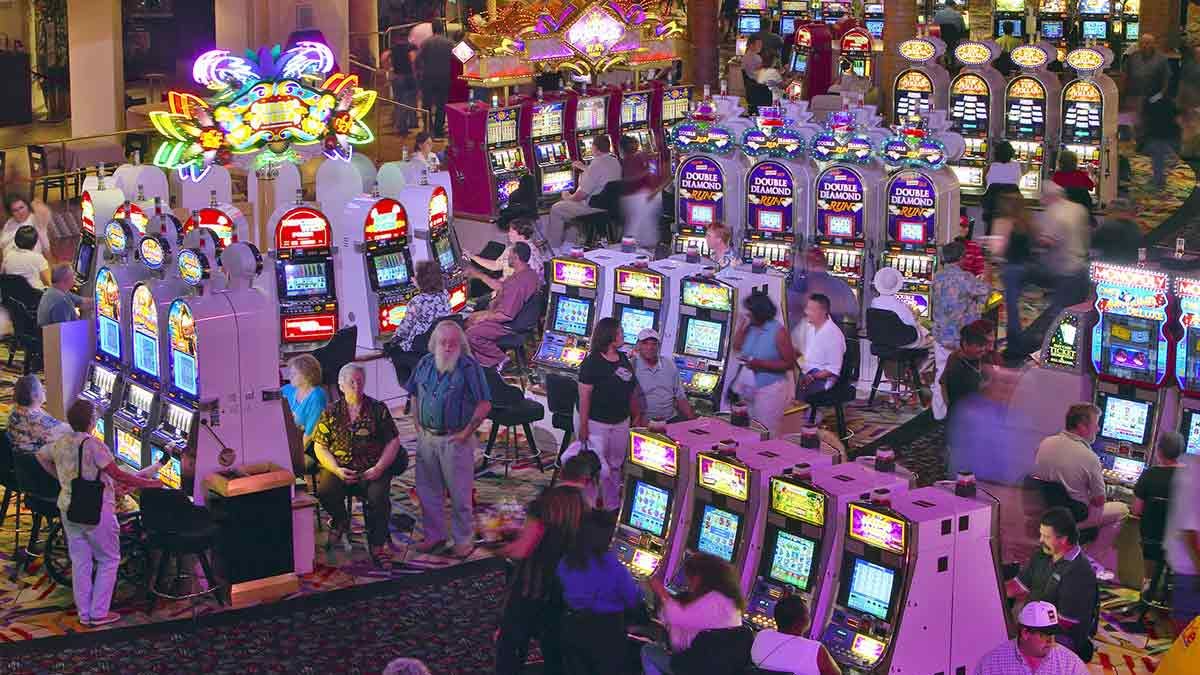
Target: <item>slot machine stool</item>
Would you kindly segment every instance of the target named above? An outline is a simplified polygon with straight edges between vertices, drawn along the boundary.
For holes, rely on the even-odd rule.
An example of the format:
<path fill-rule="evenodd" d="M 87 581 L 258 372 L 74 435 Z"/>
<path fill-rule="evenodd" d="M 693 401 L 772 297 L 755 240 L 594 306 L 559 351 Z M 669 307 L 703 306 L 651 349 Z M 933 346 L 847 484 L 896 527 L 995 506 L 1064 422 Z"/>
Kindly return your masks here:
<path fill-rule="evenodd" d="M 222 589 L 213 570 L 209 553 L 215 546 L 219 530 L 207 508 L 194 506 L 183 492 L 164 489 L 148 489 L 141 492 L 141 518 L 146 537 L 146 551 L 158 551 L 160 555 L 157 573 L 147 579 L 149 600 L 149 611 L 153 611 L 158 598 L 173 600 L 185 600 L 211 594 L 221 606 L 225 605 Z M 195 555 L 201 566 L 205 584 L 204 590 L 179 595 L 178 590 L 180 583 L 191 579 L 193 575 L 183 572 L 183 558 L 189 555 Z M 162 589 L 173 560 L 176 568 L 171 592 Z"/>
<path fill-rule="evenodd" d="M 904 377 L 911 375 L 911 382 L 906 382 L 919 397 L 921 388 L 919 366 L 928 358 L 930 349 L 926 348 L 903 348 L 898 345 L 910 344 L 918 338 L 916 329 L 904 323 L 891 310 L 868 309 L 867 325 L 868 337 L 871 343 L 871 352 L 879 361 L 866 407 L 871 408 L 881 381 L 885 363 L 895 363 L 898 371 L 899 384 L 904 384 Z"/>
<path fill-rule="evenodd" d="M 578 399 L 578 383 L 573 379 L 557 373 L 546 373 L 545 378 L 545 392 L 552 416 L 552 427 L 563 432 L 563 438 L 558 451 L 550 484 L 551 488 L 555 485 L 562 465 L 561 458 L 571 443 L 575 434 L 574 423 L 574 414 Z"/>
<path fill-rule="evenodd" d="M 520 374 L 522 396 L 528 387 L 528 382 L 534 379 L 527 356 L 526 345 L 538 327 L 539 320 L 545 313 L 545 304 L 547 297 L 545 291 L 538 291 L 527 300 L 513 319 L 504 325 L 512 332 L 497 339 L 497 345 L 506 353 L 511 353 L 511 357 Z"/>
<path fill-rule="evenodd" d="M 859 376 L 860 348 L 858 339 L 846 340 L 846 348 L 838 378 L 833 387 L 825 391 L 811 395 L 804 400 L 810 407 L 808 421 L 809 426 L 815 424 L 817 410 L 821 407 L 834 407 L 838 434 L 839 439 L 844 442 L 854 435 L 848 430 L 845 416 L 844 405 L 856 399 L 856 383 Z"/>
<path fill-rule="evenodd" d="M 485 373 L 492 396 L 492 407 L 487 417 L 492 424 L 487 444 L 483 454 L 483 461 L 479 470 L 485 469 L 493 461 L 504 465 L 506 479 L 512 464 L 525 460 L 531 459 L 535 461 L 540 472 L 544 473 L 545 469 L 541 457 L 541 451 L 537 448 L 531 425 L 545 418 L 545 409 L 539 402 L 524 398 L 523 394 L 517 387 L 507 384 L 493 369 L 485 369 Z M 529 445 L 528 455 L 522 456 L 516 441 L 515 428 L 521 425 Z M 508 442 L 506 446 L 496 447 L 495 442 L 501 426 L 508 430 Z"/>

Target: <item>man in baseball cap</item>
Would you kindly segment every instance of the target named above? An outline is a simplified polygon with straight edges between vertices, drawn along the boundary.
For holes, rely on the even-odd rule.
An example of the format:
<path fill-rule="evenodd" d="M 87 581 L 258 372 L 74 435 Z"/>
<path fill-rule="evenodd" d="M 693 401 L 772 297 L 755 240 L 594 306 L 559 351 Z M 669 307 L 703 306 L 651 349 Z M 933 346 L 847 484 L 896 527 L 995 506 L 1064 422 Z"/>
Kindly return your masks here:
<path fill-rule="evenodd" d="M 660 357 L 660 337 L 658 332 L 652 328 L 645 328 L 638 333 L 636 347 L 631 354 L 636 376 L 645 400 L 642 407 L 647 421 L 653 420 L 672 421 L 691 419 L 695 416 L 683 387 L 679 373 L 673 359 Z"/>
<path fill-rule="evenodd" d="M 1081 659 L 1072 651 L 1056 643 L 1055 635 L 1058 631 L 1058 614 L 1054 605 L 1044 601 L 1036 601 L 1025 604 L 1018 617 L 1019 633 L 1017 638 L 1004 643 L 983 657 L 975 669 L 975 675 L 1038 675 L 1042 674 L 1069 675 L 1087 675 L 1088 671 Z"/>

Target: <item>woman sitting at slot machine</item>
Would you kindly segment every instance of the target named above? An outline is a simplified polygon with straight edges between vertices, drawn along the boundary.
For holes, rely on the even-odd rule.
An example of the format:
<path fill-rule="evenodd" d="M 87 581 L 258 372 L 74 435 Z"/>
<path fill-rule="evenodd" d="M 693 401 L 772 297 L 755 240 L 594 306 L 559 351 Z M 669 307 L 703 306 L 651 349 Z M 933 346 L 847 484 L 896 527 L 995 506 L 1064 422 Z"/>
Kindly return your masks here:
<path fill-rule="evenodd" d="M 97 409 L 91 401 L 79 399 L 68 409 L 67 416 L 72 432 L 64 435 L 42 448 L 36 455 L 41 466 L 59 481 L 60 489 L 57 500 L 72 566 L 72 589 L 80 623 L 86 626 L 106 625 L 120 620 L 121 616 L 109 610 L 121 557 L 119 536 L 120 530 L 116 515 L 115 486 L 119 484 L 131 488 L 161 488 L 162 484 L 156 477 L 168 456 L 135 474 L 118 468 L 113 452 L 92 434 L 97 418 Z M 102 483 L 99 504 L 90 505 L 99 509 L 90 513 L 82 497 L 73 504 L 73 482 L 77 480 Z M 72 521 L 72 515 L 98 517 L 96 524 L 83 524 Z"/>
<path fill-rule="evenodd" d="M 349 514 L 346 503 L 346 495 L 356 495 L 364 498 L 368 542 L 373 562 L 384 567 L 390 566 L 390 554 L 386 545 L 391 505 L 389 491 L 392 476 L 403 472 L 407 465 L 407 454 L 402 450 L 396 425 L 386 405 L 363 394 L 365 374 L 360 364 L 349 363 L 337 375 L 342 398 L 325 409 L 313 433 L 314 450 L 321 469 L 317 478 L 317 497 L 333 520 L 326 547 L 340 541 L 348 551 Z"/>
<path fill-rule="evenodd" d="M 441 161 L 438 155 L 433 149 L 433 141 L 432 137 L 429 133 L 422 131 L 417 134 L 414 141 L 414 153 L 411 159 L 414 162 L 423 162 L 431 173 L 438 171 L 441 164 Z"/>
<path fill-rule="evenodd" d="M 672 671 L 672 660 L 687 651 L 700 633 L 707 630 L 736 628 L 742 625 L 742 611 L 745 607 L 736 572 L 730 564 L 710 554 L 696 553 L 688 557 L 682 564 L 688 591 L 675 598 L 668 593 L 660 576 L 656 575 L 649 580 L 650 589 L 658 599 L 661 608 L 660 617 L 668 628 L 670 652 L 658 644 L 648 644 L 642 649 L 641 660 L 645 675 L 669 675 Z M 744 656 L 717 649 L 700 656 L 708 662 L 707 672 L 742 672 L 725 660 L 737 660 L 742 668 L 749 663 L 748 644 Z"/>
<path fill-rule="evenodd" d="M 35 453 L 46 444 L 55 440 L 71 430 L 69 426 L 44 411 L 42 407 L 46 399 L 45 389 L 36 375 L 26 375 L 16 381 L 14 388 L 15 407 L 9 418 L 7 430 L 14 452 Z"/>
<path fill-rule="evenodd" d="M 707 256 L 717 267 L 717 271 L 738 265 L 740 258 L 732 249 L 732 231 L 728 226 L 722 223 L 714 223 L 707 226 L 705 237 L 705 241 L 709 251 Z"/>
<path fill-rule="evenodd" d="M 529 246 L 531 254 L 528 265 L 538 276 L 539 280 L 544 280 L 544 260 L 541 254 L 541 250 L 535 236 L 535 227 L 532 219 L 516 218 L 510 222 L 507 233 L 508 245 L 497 259 L 492 260 L 477 254 L 466 254 L 467 259 L 473 264 L 465 266 L 466 272 L 472 279 L 470 286 L 470 297 L 478 297 L 499 290 L 504 280 L 513 274 L 514 270 L 511 261 L 515 244 L 522 241 Z"/>
<path fill-rule="evenodd" d="M 642 424 L 641 395 L 633 366 L 620 349 L 623 345 L 623 331 L 618 321 L 610 316 L 596 322 L 590 346 L 591 350 L 579 367 L 579 422 L 577 426 L 579 440 L 599 456 L 607 472 L 603 474 L 601 492 L 603 503 L 601 509 L 612 511 L 619 508 L 623 462 L 628 452 L 630 423 Z"/>
<path fill-rule="evenodd" d="M 310 354 L 302 354 L 289 360 L 289 384 L 282 387 L 281 392 L 287 401 L 295 423 L 303 432 L 303 441 L 306 452 L 311 442 L 314 429 L 328 402 L 327 395 L 321 385 L 323 380 L 321 366 L 318 360 Z"/>
<path fill-rule="evenodd" d="M 740 352 L 740 369 L 745 372 L 735 375 L 735 386 L 746 383 L 737 394 L 749 404 L 751 417 L 765 426 L 773 437 L 777 437 L 785 409 L 791 399 L 788 376 L 796 360 L 796 354 L 786 327 L 776 320 L 778 309 L 765 293 L 753 292 L 745 299 L 743 306 L 746 312 L 741 318 L 732 340 L 731 347 L 734 352 Z"/>
<path fill-rule="evenodd" d="M 436 261 L 428 260 L 419 262 L 415 265 L 415 282 L 419 293 L 410 300 L 406 307 L 405 315 L 397 325 L 393 336 L 383 349 L 391 358 L 399 383 L 407 383 L 412 370 L 428 350 L 413 350 L 415 338 L 430 331 L 437 320 L 452 314 L 448 296 L 444 286 L 444 278 Z"/>

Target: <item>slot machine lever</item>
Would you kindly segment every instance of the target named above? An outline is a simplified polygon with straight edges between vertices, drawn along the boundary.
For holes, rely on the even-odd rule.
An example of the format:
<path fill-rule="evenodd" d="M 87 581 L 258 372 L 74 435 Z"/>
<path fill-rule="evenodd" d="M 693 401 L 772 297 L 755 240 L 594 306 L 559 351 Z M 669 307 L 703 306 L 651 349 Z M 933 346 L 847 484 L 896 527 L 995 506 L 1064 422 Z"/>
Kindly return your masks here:
<path fill-rule="evenodd" d="M 201 426 L 207 430 L 211 434 L 218 444 L 223 450 L 233 450 L 229 446 L 225 444 L 218 434 L 214 431 L 206 419 L 201 419 L 200 422 Z"/>

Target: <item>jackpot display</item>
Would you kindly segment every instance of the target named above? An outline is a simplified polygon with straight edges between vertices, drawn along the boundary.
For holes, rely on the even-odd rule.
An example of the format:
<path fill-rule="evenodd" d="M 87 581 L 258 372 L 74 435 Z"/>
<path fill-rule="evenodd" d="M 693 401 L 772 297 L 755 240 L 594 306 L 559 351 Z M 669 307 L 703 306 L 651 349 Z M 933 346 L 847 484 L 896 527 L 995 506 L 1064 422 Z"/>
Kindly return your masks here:
<path fill-rule="evenodd" d="M 274 241 L 276 255 L 275 270 L 279 305 L 281 349 L 285 352 L 310 350 L 325 343 L 336 333 L 338 326 L 337 301 L 334 282 L 330 223 L 322 213 L 308 206 L 298 206 L 284 213 L 276 225 Z"/>

